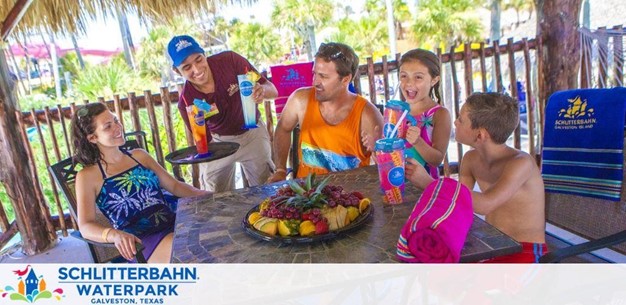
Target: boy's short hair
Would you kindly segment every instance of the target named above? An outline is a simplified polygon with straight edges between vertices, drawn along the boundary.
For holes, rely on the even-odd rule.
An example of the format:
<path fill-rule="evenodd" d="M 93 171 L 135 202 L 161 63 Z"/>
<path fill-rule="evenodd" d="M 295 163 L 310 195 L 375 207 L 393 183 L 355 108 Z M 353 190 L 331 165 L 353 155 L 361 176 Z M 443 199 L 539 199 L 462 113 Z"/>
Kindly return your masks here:
<path fill-rule="evenodd" d="M 507 95 L 496 93 L 474 93 L 467 98 L 465 104 L 468 108 L 468 115 L 473 129 L 480 128 L 485 128 L 495 143 L 500 144 L 505 143 L 511 134 L 519 124 L 519 108 L 518 101 Z"/>

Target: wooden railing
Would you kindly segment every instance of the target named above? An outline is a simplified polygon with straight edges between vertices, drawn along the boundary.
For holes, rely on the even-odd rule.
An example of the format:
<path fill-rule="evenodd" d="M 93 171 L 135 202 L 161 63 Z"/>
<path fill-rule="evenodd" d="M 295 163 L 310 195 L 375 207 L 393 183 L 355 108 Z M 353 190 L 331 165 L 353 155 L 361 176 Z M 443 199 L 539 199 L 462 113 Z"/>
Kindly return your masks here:
<path fill-rule="evenodd" d="M 528 147 L 521 147 L 519 127 L 514 134 L 514 146 L 528 151 L 531 155 L 536 156 L 541 152 L 540 133 L 543 129 L 543 109 L 547 98 L 542 88 L 542 43 L 540 39 L 523 40 L 516 42 L 509 40 L 503 45 L 496 41 L 491 44 L 465 44 L 462 51 L 456 51 L 452 47 L 448 53 L 437 52 L 443 64 L 442 90 L 444 103 L 453 114 L 453 119 L 457 117 L 462 101 L 475 90 L 486 91 L 506 91 L 514 97 L 518 97 L 516 81 L 523 80 L 526 84 L 526 108 L 528 112 Z M 22 131 L 24 144 L 28 147 L 28 157 L 33 165 L 33 181 L 48 181 L 49 189 L 43 190 L 52 196 L 50 212 L 48 221 L 65 235 L 68 228 L 75 227 L 75 223 L 65 212 L 58 192 L 47 171 L 38 170 L 72 155 L 72 149 L 69 137 L 69 120 L 76 106 L 72 104 L 68 108 L 60 106 L 16 113 Z M 183 175 L 180 168 L 172 167 L 164 162 L 164 156 L 182 146 L 191 145 L 192 141 L 189 131 L 184 127 L 174 128 L 174 122 L 179 119 L 176 106 L 172 111 L 172 103 L 178 102 L 178 92 L 162 88 L 158 95 L 145 90 L 142 96 L 137 96 L 130 91 L 124 99 L 117 95 L 111 101 L 97 100 L 105 103 L 117 114 L 126 131 L 146 130 L 149 140 L 149 149 L 159 163 L 164 166 L 180 179 Z M 384 100 L 389 100 L 398 80 L 398 68 L 399 54 L 391 60 L 383 57 L 381 62 L 374 63 L 370 57 L 359 67 L 354 85 L 358 93 L 368 96 L 373 103 L 383 103 L 377 96 L 376 78 L 382 78 L 384 90 Z M 6 203 L 0 202 L 0 248 L 17 232 L 15 222 L 7 218 L 5 210 Z M 451 151 L 456 150 L 456 160 L 461 160 L 464 148 L 457 142 Z M 29 141 L 25 130 L 33 126 L 37 132 L 37 138 Z M 273 126 L 272 115 L 266 111 L 265 117 L 269 126 Z M 192 167 L 190 183 L 196 180 L 197 170 Z M 180 138 L 184 134 L 187 143 L 176 143 L 176 137 Z M 272 103 L 265 102 L 267 110 Z M 40 188 L 39 183 L 32 188 Z"/>

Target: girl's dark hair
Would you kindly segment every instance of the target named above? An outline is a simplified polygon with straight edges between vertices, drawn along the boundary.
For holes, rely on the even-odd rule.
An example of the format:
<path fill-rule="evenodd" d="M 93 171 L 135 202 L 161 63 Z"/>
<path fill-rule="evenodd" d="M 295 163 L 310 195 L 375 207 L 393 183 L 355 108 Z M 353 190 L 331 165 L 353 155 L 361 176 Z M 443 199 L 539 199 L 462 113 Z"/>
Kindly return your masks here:
<path fill-rule="evenodd" d="M 408 51 L 401 56 L 400 62 L 400 66 L 407 62 L 414 61 L 418 61 L 425 65 L 428 69 L 430 76 L 434 78 L 441 75 L 441 65 L 438 57 L 433 53 L 427 50 L 421 49 L 415 49 Z M 440 88 L 441 78 L 435 85 L 431 87 L 429 95 L 433 100 L 439 104 L 442 104 L 442 100 L 440 92 Z"/>
<path fill-rule="evenodd" d="M 109 110 L 105 104 L 101 103 L 90 103 L 77 109 L 74 114 L 71 121 L 71 137 L 74 148 L 75 155 L 73 157 L 74 162 L 82 164 L 84 166 L 92 165 L 101 160 L 101 154 L 97 145 L 88 140 L 89 135 L 95 132 L 96 127 L 93 122 L 94 118 L 98 115 Z"/>

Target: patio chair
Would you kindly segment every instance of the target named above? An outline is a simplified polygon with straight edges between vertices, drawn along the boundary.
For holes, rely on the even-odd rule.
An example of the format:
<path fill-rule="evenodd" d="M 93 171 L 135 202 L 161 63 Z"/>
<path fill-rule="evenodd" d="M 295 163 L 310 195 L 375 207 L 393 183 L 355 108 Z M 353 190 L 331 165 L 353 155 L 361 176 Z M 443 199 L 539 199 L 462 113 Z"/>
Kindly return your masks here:
<path fill-rule="evenodd" d="M 77 172 L 76 165 L 70 157 L 50 166 L 48 168 L 67 201 L 71 216 L 77 221 L 77 204 L 75 196 L 75 180 Z M 101 243 L 86 239 L 81 234 L 78 229 L 71 233 L 72 236 L 81 240 L 87 242 L 90 252 L 95 263 L 120 262 L 125 262 L 113 243 Z M 125 149 L 144 148 L 146 143 L 145 138 L 145 133 L 141 131 L 126 134 L 127 137 L 135 137 L 135 139 L 128 140 L 120 149 Z M 111 226 L 107 218 L 96 208 L 96 221 L 106 226 Z M 138 263 L 146 263 L 146 260 L 141 251 L 143 248 L 142 244 L 136 243 L 137 249 L 136 259 Z"/>
<path fill-rule="evenodd" d="M 557 249 L 550 249 L 549 253 L 540 258 L 540 263 L 557 263 L 564 259 L 601 249 L 609 248 L 626 255 L 626 203 L 624 173 L 614 168 L 615 162 L 624 164 L 624 149 L 620 152 L 600 144 L 594 148 L 582 149 L 580 143 L 596 138 L 604 138 L 617 134 L 617 138 L 609 141 L 619 144 L 624 124 L 624 114 L 619 109 L 626 101 L 626 90 L 622 89 L 617 91 L 593 89 L 568 91 L 551 96 L 546 111 L 546 121 L 542 169 L 547 190 L 546 195 L 546 218 L 547 222 L 586 238 L 590 241 Z M 568 146 L 564 160 L 551 159 L 555 154 L 556 149 L 546 140 L 555 129 L 549 130 L 550 114 L 557 114 L 550 104 L 555 96 L 569 99 L 575 111 L 573 97 L 579 96 L 587 109 L 593 109 L 593 119 L 597 122 L 590 134 L 576 133 L 580 136 L 575 139 L 572 146 Z M 598 178 L 581 178 L 577 175 L 562 173 L 560 177 L 553 175 L 559 175 L 556 168 L 569 166 L 573 164 L 586 164 L 581 168 L 587 171 L 597 168 L 609 168 L 610 172 L 598 176 L 603 183 L 588 188 L 576 189 L 581 185 Z M 612 133 L 609 129 L 594 128 L 601 124 L 617 121 L 617 125 L 611 127 Z M 607 193 L 611 182 L 622 180 L 621 187 L 616 182 L 611 190 L 612 193 Z M 600 146 L 604 154 L 599 158 L 593 155 Z M 602 117 L 603 112 L 614 112 L 613 117 L 607 118 Z M 611 107 L 603 109 L 600 101 Z M 556 138 L 562 139 L 563 135 L 555 133 Z M 565 120 L 564 115 L 560 115 L 557 120 Z M 574 113 L 566 108 L 564 112 Z M 601 163 L 602 167 L 594 165 Z M 576 115 L 569 115 L 577 119 Z M 611 155 L 605 151 L 611 151 Z M 576 183 L 571 182 L 578 179 Z"/>
<path fill-rule="evenodd" d="M 299 167 L 298 149 L 300 129 L 299 125 L 297 125 L 292 132 L 292 141 L 289 156 L 291 166 L 292 167 L 287 169 L 287 174 L 291 173 L 293 178 L 294 179 L 295 179 L 297 175 L 297 171 Z"/>

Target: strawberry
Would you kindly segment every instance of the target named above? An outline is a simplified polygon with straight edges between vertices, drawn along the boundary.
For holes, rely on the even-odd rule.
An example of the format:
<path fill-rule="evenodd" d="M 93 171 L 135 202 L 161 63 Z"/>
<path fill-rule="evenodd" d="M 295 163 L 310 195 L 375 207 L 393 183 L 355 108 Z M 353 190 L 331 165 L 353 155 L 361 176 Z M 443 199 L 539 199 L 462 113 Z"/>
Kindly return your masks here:
<path fill-rule="evenodd" d="M 309 210 L 301 214 L 301 220 L 303 221 L 307 220 L 311 220 L 311 217 L 310 217 L 312 214 L 311 210 Z"/>
<path fill-rule="evenodd" d="M 329 226 L 327 221 L 324 217 L 322 220 L 317 222 L 315 225 L 315 234 L 319 235 L 320 234 L 324 234 L 328 232 L 329 232 Z"/>

